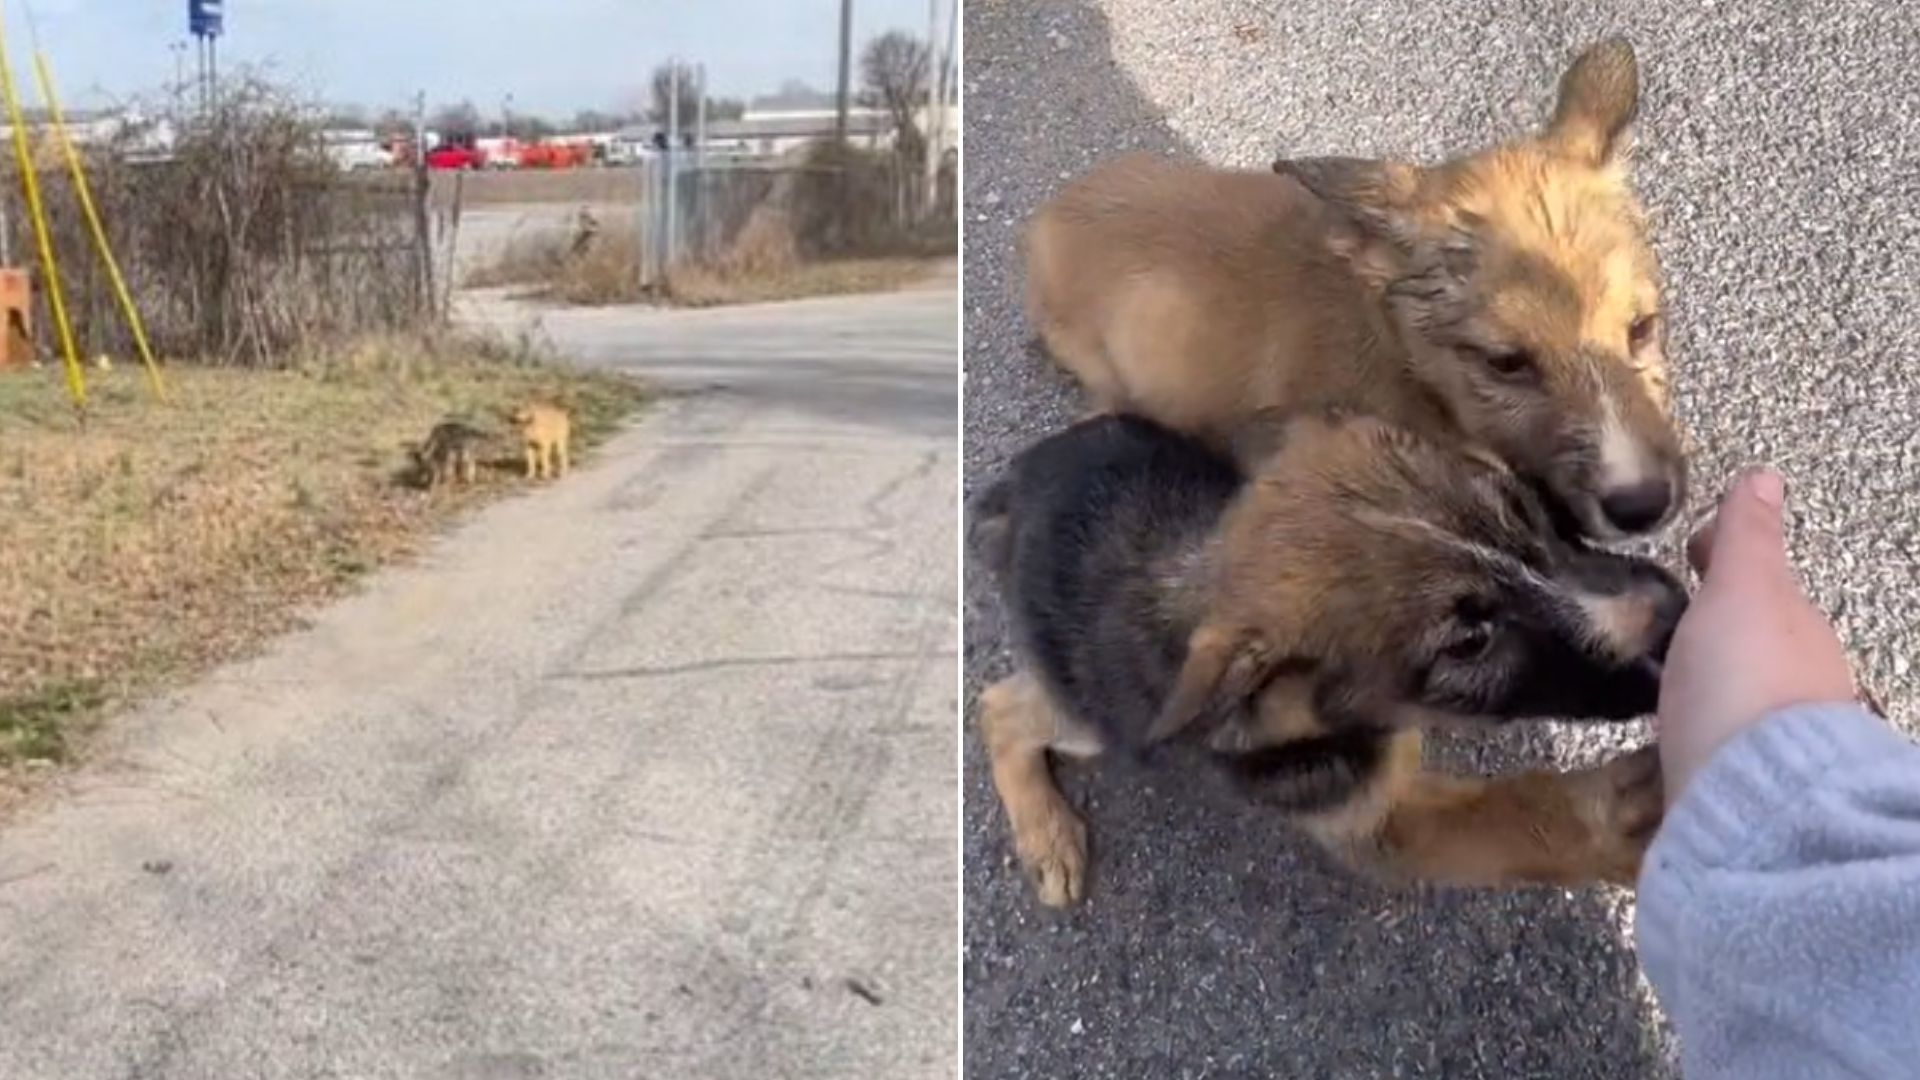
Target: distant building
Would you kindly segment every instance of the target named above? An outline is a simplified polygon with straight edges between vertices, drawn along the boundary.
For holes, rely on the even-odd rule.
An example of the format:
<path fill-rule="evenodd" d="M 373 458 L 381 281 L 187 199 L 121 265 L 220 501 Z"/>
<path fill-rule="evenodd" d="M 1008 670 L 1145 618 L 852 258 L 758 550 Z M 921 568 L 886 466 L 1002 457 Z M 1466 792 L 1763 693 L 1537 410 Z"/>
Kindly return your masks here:
<path fill-rule="evenodd" d="M 949 101 L 939 115 L 940 129 L 938 142 L 945 155 L 953 155 L 960 143 L 962 126 L 961 121 L 961 104 L 956 101 Z M 934 119 L 932 105 L 924 105 L 916 111 L 914 119 L 921 132 L 931 134 L 931 126 Z"/>
<path fill-rule="evenodd" d="M 776 93 L 754 97 L 738 119 L 708 120 L 704 150 L 710 156 L 752 160 L 775 160 L 791 155 L 808 144 L 835 136 L 837 118 L 836 95 L 792 84 Z M 892 147 L 896 135 L 890 114 L 885 110 L 855 103 L 848 108 L 847 137 L 852 145 L 869 151 Z M 608 153 L 608 160 L 623 162 L 659 152 L 666 144 L 665 126 L 649 122 L 629 126 L 618 132 Z M 951 101 L 941 116 L 943 133 L 941 144 L 948 153 L 958 144 L 961 129 L 959 103 Z M 924 106 L 916 112 L 915 122 L 924 132 L 933 118 L 931 108 Z M 694 136 L 692 120 L 683 116 L 683 144 L 691 149 Z"/>
<path fill-rule="evenodd" d="M 75 147 L 116 146 L 135 159 L 164 157 L 171 153 L 176 136 L 172 123 L 164 118 L 150 119 L 135 111 L 74 110 L 65 113 L 63 126 L 66 137 Z M 44 165 L 57 161 L 58 153 L 50 118 L 38 111 L 26 114 L 28 138 L 34 155 Z M 10 147 L 13 134 L 12 124 L 0 123 L 0 142 Z"/>
<path fill-rule="evenodd" d="M 749 111 L 739 119 L 708 124 L 708 152 L 732 153 L 749 157 L 773 158 L 782 157 L 812 142 L 833 137 L 836 131 L 837 113 L 831 108 L 824 110 L 796 110 L 776 113 Z M 847 139 L 853 145 L 870 151 L 891 146 L 894 140 L 893 120 L 880 110 L 857 108 L 848 110 Z"/>
<path fill-rule="evenodd" d="M 836 130 L 836 111 L 830 106 L 825 109 L 797 109 L 774 112 L 750 108 L 738 119 L 708 121 L 704 150 L 711 155 L 750 159 L 778 159 L 816 141 L 833 137 Z M 871 151 L 892 146 L 894 133 L 891 117 L 881 110 L 855 106 L 848 111 L 847 138 L 852 145 Z M 642 153 L 658 149 L 666 134 L 658 124 L 642 124 L 622 130 L 619 140 L 639 147 Z M 690 125 L 683 135 L 689 146 L 694 135 Z"/>

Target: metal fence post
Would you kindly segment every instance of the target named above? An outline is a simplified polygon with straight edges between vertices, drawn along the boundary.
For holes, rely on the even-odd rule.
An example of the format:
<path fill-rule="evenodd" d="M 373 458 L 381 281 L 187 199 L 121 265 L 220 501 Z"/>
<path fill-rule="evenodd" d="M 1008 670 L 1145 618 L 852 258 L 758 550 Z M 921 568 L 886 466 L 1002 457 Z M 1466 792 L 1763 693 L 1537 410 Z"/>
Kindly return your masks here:
<path fill-rule="evenodd" d="M 706 193 L 707 183 L 705 153 L 707 118 L 706 68 L 702 62 L 696 69 L 697 105 L 696 109 L 694 161 L 694 248 L 697 259 L 704 260 L 709 256 L 710 223 L 708 219 Z"/>
<path fill-rule="evenodd" d="M 670 82 L 667 149 L 666 154 L 667 215 L 666 232 L 666 263 L 669 268 L 676 260 L 678 253 L 678 219 L 679 215 L 678 180 L 680 149 L 679 110 L 681 63 L 677 58 L 669 62 L 669 78 Z"/>
<path fill-rule="evenodd" d="M 658 241 L 656 216 L 658 212 L 658 200 L 655 194 L 657 165 L 650 157 L 641 161 L 641 212 L 639 216 L 643 223 L 642 263 L 649 285 L 655 283 L 654 248 Z"/>
<path fill-rule="evenodd" d="M 660 256 L 664 239 L 664 211 L 661 193 L 664 188 L 661 162 L 657 158 L 643 162 L 644 192 L 643 218 L 646 232 L 642 255 L 649 285 L 656 287 L 660 279 L 661 267 Z"/>

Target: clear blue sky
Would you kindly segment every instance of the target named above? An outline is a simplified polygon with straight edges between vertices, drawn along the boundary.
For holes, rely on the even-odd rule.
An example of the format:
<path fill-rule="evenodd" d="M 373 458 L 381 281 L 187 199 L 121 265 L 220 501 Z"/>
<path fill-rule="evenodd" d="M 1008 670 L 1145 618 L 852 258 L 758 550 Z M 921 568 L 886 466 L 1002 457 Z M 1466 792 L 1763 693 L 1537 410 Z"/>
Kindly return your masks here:
<path fill-rule="evenodd" d="M 330 103 L 352 103 L 377 108 L 403 105 L 420 89 L 437 105 L 467 99 L 491 114 L 511 92 L 515 109 L 567 117 L 579 109 L 620 107 L 640 100 L 652 67 L 674 54 L 707 63 L 710 94 L 745 98 L 796 78 L 829 90 L 835 80 L 839 0 L 227 0 L 227 35 L 220 44 L 223 71 L 237 64 L 266 64 L 279 77 Z M 157 89 L 173 80 L 174 58 L 168 43 L 186 39 L 186 0 L 13 0 L 4 6 L 17 77 L 29 81 L 26 3 L 30 4 L 65 102 L 85 107 Z M 856 61 L 860 42 L 894 27 L 925 36 L 928 0 L 854 0 Z"/>

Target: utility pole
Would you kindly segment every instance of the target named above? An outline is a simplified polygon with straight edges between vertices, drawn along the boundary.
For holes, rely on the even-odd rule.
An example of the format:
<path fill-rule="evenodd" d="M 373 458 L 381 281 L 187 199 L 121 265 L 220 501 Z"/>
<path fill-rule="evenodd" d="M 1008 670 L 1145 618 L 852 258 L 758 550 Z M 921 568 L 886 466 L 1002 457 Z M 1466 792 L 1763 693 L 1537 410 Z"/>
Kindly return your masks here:
<path fill-rule="evenodd" d="M 919 216 L 923 218 L 930 217 L 937 200 L 938 176 L 943 153 L 942 142 L 944 135 L 944 58 L 940 45 L 940 0 L 929 0 L 928 31 L 926 42 L 926 132 L 923 141 L 925 178 Z"/>
<path fill-rule="evenodd" d="M 941 57 L 937 88 L 939 105 L 937 114 L 939 128 L 944 134 L 951 107 L 957 103 L 959 95 L 957 58 L 958 46 L 960 0 L 953 0 L 949 12 L 948 28 Z M 956 216 L 958 211 L 958 164 L 956 159 L 954 196 Z M 943 160 L 935 164 L 936 198 L 939 170 L 944 164 Z M 956 158 L 959 148 L 959 134 L 956 130 Z M 942 159 L 946 155 L 943 148 Z"/>
<path fill-rule="evenodd" d="M 852 24 L 852 0 L 841 0 L 841 8 L 836 123 L 835 130 L 837 142 L 843 145 L 847 142 L 850 83 L 850 71 Z"/>
<path fill-rule="evenodd" d="M 187 46 L 184 41 L 175 41 L 169 44 L 169 50 L 175 60 L 176 78 L 172 88 L 176 112 L 184 112 L 184 98 L 186 86 L 184 65 Z"/>
<path fill-rule="evenodd" d="M 680 112 L 681 62 L 677 58 L 669 60 L 669 87 L 668 144 L 666 154 L 667 182 L 666 265 L 671 266 L 677 258 L 678 230 L 678 165 L 681 151 L 680 126 Z"/>
<path fill-rule="evenodd" d="M 705 168 L 705 149 L 707 134 L 707 93 L 706 70 L 703 62 L 695 67 L 697 102 L 696 110 L 694 159 L 695 169 L 695 197 L 694 201 L 697 257 L 703 257 L 706 251 L 708 228 L 706 213 L 706 198 L 707 178 Z"/>
<path fill-rule="evenodd" d="M 431 183 L 427 162 L 426 132 L 427 98 L 423 89 L 417 93 L 415 101 L 414 130 L 414 203 L 416 238 L 417 284 L 422 311 L 430 310 L 434 293 L 432 281 L 433 274 L 431 229 L 428 211 Z"/>
<path fill-rule="evenodd" d="M 934 200 L 940 149 L 941 130 L 939 125 L 935 65 L 940 55 L 938 43 L 940 0 L 928 0 L 928 30 L 926 38 L 925 103 L 925 129 L 922 146 L 924 156 L 923 167 L 923 194 L 915 217 L 924 218 L 930 215 Z"/>

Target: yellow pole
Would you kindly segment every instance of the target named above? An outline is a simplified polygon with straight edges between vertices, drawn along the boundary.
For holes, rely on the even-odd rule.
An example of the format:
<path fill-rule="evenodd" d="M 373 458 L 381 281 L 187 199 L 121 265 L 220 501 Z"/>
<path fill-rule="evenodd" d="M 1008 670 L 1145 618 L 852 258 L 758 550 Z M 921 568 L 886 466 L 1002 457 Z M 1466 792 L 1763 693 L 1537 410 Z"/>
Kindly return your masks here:
<path fill-rule="evenodd" d="M 69 167 L 76 191 L 98 251 L 107 270 L 123 313 L 135 339 L 153 391 L 160 400 L 166 401 L 166 394 L 159 368 L 151 350 L 144 326 L 108 240 L 94 201 L 79 154 L 65 131 L 64 120 L 44 52 L 35 49 L 35 65 L 39 86 L 48 109 L 54 133 Z"/>
<path fill-rule="evenodd" d="M 6 50 L 4 27 L 0 24 L 0 90 L 4 90 L 9 118 L 12 126 L 15 154 L 20 167 L 26 200 L 33 220 L 39 253 L 46 275 L 49 301 L 59 331 L 64 353 L 68 386 L 77 408 L 84 410 L 87 403 L 85 374 L 78 356 L 66 308 L 50 232 L 45 217 L 23 116 Z"/>

